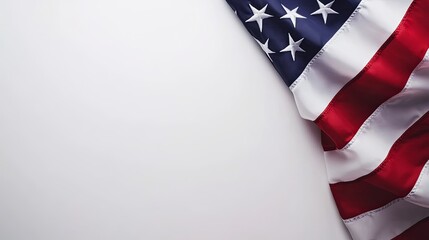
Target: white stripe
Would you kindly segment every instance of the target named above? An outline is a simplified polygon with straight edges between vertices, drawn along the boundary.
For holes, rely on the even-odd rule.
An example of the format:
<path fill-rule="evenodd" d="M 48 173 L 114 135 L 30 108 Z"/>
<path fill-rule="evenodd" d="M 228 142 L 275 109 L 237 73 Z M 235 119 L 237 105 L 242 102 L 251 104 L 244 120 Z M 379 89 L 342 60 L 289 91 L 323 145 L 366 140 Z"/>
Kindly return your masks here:
<path fill-rule="evenodd" d="M 382 45 L 396 29 L 411 3 L 413 0 L 363 0 L 358 7 L 355 12 L 336 34 L 313 59 L 307 66 L 301 75 L 290 88 L 294 95 L 297 106 L 301 116 L 306 119 L 313 121 L 322 113 L 329 103 L 345 84 L 357 75 L 368 63 Z"/>
<path fill-rule="evenodd" d="M 378 209 L 367 212 L 353 218 L 345 220 L 344 221 L 351 234 L 354 239 L 391 239 L 404 231 L 416 223 L 429 215 L 429 160 L 425 165 L 413 189 L 406 197 L 392 201 L 392 202 Z"/>
<path fill-rule="evenodd" d="M 421 172 L 416 184 L 413 189 L 409 195 L 408 201 L 421 206 L 424 207 L 429 208 L 429 161 L 428 161 Z"/>
<path fill-rule="evenodd" d="M 325 157 L 329 180 L 330 183 L 334 183 L 346 181 L 352 181 L 373 171 L 383 162 L 395 141 L 411 126 L 429 110 L 429 52 L 426 52 L 425 57 L 412 74 L 405 88 L 397 95 L 393 97 L 380 106 L 365 122 L 354 137 L 344 149 L 325 152 Z"/>
<path fill-rule="evenodd" d="M 349 220 L 344 220 L 345 224 L 354 240 L 358 240 L 362 239 L 367 240 L 371 239 L 378 240 L 389 240 L 397 236 L 415 224 L 429 215 L 429 209 L 414 204 L 409 202 L 404 199 L 398 199 L 381 208 L 364 214 Z"/>

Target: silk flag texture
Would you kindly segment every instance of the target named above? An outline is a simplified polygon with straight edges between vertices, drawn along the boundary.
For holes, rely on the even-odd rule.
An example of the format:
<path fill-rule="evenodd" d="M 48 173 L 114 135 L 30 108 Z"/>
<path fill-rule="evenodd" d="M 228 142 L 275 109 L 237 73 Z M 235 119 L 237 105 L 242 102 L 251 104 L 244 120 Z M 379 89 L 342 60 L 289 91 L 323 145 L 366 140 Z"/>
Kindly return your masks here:
<path fill-rule="evenodd" d="M 303 118 L 314 122 L 321 130 L 326 165 L 330 187 L 340 214 L 353 239 L 429 239 L 429 44 L 429 0 L 305 0 L 226 0 L 293 93 L 299 113 Z"/>

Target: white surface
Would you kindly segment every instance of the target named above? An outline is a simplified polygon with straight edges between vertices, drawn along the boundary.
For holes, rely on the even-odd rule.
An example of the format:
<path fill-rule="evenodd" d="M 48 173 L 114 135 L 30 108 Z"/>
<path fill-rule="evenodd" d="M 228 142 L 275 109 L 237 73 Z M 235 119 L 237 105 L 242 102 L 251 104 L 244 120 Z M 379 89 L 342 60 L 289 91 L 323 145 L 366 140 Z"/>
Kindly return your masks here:
<path fill-rule="evenodd" d="M 0 0 L 0 239 L 15 240 L 92 240 L 96 239 L 203 240 L 348 239 L 329 191 L 318 131 L 313 125 L 300 119 L 290 92 L 224 1 L 170 1 L 23 0 Z"/>

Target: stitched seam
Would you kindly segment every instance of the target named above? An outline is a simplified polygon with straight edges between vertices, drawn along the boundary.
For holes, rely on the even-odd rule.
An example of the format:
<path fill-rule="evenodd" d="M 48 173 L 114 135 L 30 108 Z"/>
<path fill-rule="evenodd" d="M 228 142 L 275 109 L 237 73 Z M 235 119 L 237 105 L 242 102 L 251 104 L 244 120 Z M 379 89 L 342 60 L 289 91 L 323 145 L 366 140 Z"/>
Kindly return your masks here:
<path fill-rule="evenodd" d="M 378 213 L 400 202 L 401 201 L 406 201 L 413 196 L 414 196 L 416 191 L 420 184 L 422 180 L 422 176 L 429 170 L 429 161 L 428 161 L 422 170 L 418 180 L 417 180 L 415 185 L 408 195 L 402 198 L 399 198 L 392 201 L 384 206 L 374 210 L 366 212 L 355 217 L 348 219 L 344 219 L 343 222 L 347 224 L 347 223 L 351 223 L 359 220 L 365 217 L 373 215 Z"/>
<path fill-rule="evenodd" d="M 369 71 L 369 70 L 375 63 L 380 57 L 382 53 L 383 53 L 390 43 L 392 41 L 396 38 L 397 38 L 399 34 L 403 29 L 402 21 L 401 23 L 398 27 L 387 40 L 383 44 L 368 63 L 353 79 L 346 83 L 346 85 L 341 89 L 345 89 L 347 88 L 353 83 L 360 79 L 362 75 Z M 335 105 L 335 98 L 342 95 L 340 90 L 334 97 L 333 100 L 331 100 L 325 109 L 315 121 L 316 122 L 320 122 L 328 113 L 332 111 L 332 109 Z M 402 20 L 405 22 L 405 19 Z"/>
<path fill-rule="evenodd" d="M 421 183 L 422 179 L 424 175 L 425 174 L 426 174 L 429 168 L 429 159 L 428 161 L 425 165 L 415 185 L 408 195 L 403 199 L 407 199 L 406 200 L 412 197 L 416 194 L 418 188 Z"/>
<path fill-rule="evenodd" d="M 368 130 L 372 123 L 374 118 L 380 114 L 387 106 L 389 104 L 394 100 L 396 100 L 395 96 L 399 96 L 405 94 L 413 85 L 415 81 L 415 77 L 416 71 L 420 69 L 422 65 L 426 63 L 429 59 L 429 52 L 427 52 L 427 53 L 422 60 L 411 74 L 408 81 L 407 82 L 401 92 L 396 95 L 391 97 L 391 98 L 377 108 L 370 117 L 366 120 L 365 121 L 352 139 L 341 149 L 335 150 L 338 151 L 343 151 L 349 149 L 356 141 L 359 137 L 361 135 L 367 131 L 365 130 Z"/>
<path fill-rule="evenodd" d="M 289 88 L 292 91 L 297 87 L 299 83 L 303 81 L 303 79 L 306 79 L 308 74 L 309 70 L 314 62 L 326 51 L 331 47 L 333 41 L 348 28 L 351 22 L 359 12 L 362 8 L 362 4 L 363 5 L 370 0 L 362 0 L 360 4 L 357 6 L 355 10 L 341 27 L 334 35 L 324 46 L 312 59 L 307 65 L 301 74 L 292 84 Z"/>
<path fill-rule="evenodd" d="M 370 216 L 382 211 L 394 205 L 399 202 L 405 200 L 402 198 L 398 198 L 400 199 L 396 199 L 385 205 L 384 206 L 374 210 L 367 212 L 364 213 L 352 218 L 343 220 L 343 222 L 347 224 L 347 223 L 351 223 L 368 216 Z"/>
<path fill-rule="evenodd" d="M 377 174 L 381 171 L 385 169 L 387 166 L 395 157 L 398 152 L 400 147 L 405 143 L 411 139 L 408 139 L 409 135 L 405 132 L 395 143 L 390 150 L 384 161 L 375 169 L 370 173 L 366 175 L 359 178 L 360 179 L 370 184 L 372 183 L 366 181 L 367 178 L 372 177 L 372 176 Z M 421 118 L 414 123 L 414 124 L 422 120 L 429 112 L 426 112 Z M 393 191 L 392 194 L 394 194 Z"/>
<path fill-rule="evenodd" d="M 399 24 L 397 28 L 376 53 L 367 65 L 350 81 L 343 87 L 343 89 L 347 88 L 353 83 L 360 79 L 362 75 L 366 73 L 380 57 L 380 56 L 385 50 L 389 44 L 393 40 L 403 33 L 406 24 L 409 20 L 410 12 L 413 11 L 416 5 L 416 1 L 413 1 L 410 5 L 405 14 L 404 17 Z M 375 117 L 378 113 L 387 104 L 382 104 L 371 115 L 362 125 L 360 129 L 358 130 L 354 136 L 342 149 L 346 149 L 350 147 L 353 143 L 358 135 L 363 131 L 361 130 L 366 130 L 369 126 L 373 117 Z M 340 90 L 329 103 L 325 109 L 315 121 L 316 124 L 321 121 L 325 118 L 328 113 L 330 113 L 336 104 L 335 98 L 342 95 Z M 411 79 L 412 74 L 406 84 L 404 88 L 409 87 L 409 83 Z M 421 63 L 416 67 L 418 67 L 423 63 Z M 404 91 L 403 88 L 400 93 Z"/>

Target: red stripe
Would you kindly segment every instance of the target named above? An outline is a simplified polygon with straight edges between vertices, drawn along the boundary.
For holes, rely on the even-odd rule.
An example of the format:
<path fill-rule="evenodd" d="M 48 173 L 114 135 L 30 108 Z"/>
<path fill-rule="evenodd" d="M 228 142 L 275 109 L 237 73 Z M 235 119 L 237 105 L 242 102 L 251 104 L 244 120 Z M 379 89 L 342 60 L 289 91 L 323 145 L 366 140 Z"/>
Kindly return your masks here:
<path fill-rule="evenodd" d="M 429 113 L 427 113 L 414 124 L 395 142 L 388 155 L 381 165 L 375 170 L 369 174 L 354 181 L 331 184 L 331 190 L 341 215 L 345 219 L 351 218 L 368 211 L 379 208 L 383 206 L 397 198 L 405 197 L 413 188 L 424 166 L 429 159 Z"/>
<path fill-rule="evenodd" d="M 327 135 L 323 132 L 321 132 L 321 138 L 322 146 L 324 151 L 330 151 L 335 150 L 337 149 L 334 142 L 330 139 L 328 135 Z"/>
<path fill-rule="evenodd" d="M 327 133 L 322 132 L 322 143 L 323 151 L 332 151 L 337 149 L 337 147 L 336 147 L 334 142 L 332 140 L 328 135 L 325 134 Z"/>
<path fill-rule="evenodd" d="M 378 51 L 365 68 L 353 79 L 347 84 L 343 88 L 333 99 L 325 110 L 314 122 L 332 139 L 338 149 L 343 148 L 353 137 L 367 118 L 384 102 L 401 91 L 404 87 L 411 73 L 421 61 L 429 47 L 429 23 L 428 18 L 429 4 L 429 0 L 415 0 L 408 10 L 405 16 L 394 33 L 384 44 Z"/>
<path fill-rule="evenodd" d="M 398 236 L 393 239 L 394 240 L 428 240 L 429 238 L 429 218 L 426 218 L 421 221 L 417 223 L 407 230 Z"/>

